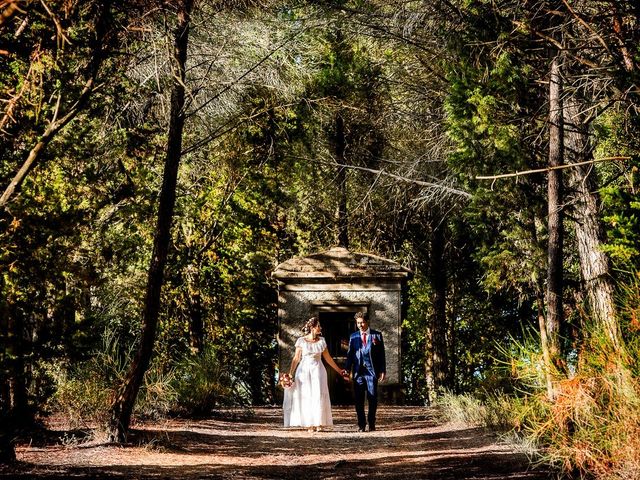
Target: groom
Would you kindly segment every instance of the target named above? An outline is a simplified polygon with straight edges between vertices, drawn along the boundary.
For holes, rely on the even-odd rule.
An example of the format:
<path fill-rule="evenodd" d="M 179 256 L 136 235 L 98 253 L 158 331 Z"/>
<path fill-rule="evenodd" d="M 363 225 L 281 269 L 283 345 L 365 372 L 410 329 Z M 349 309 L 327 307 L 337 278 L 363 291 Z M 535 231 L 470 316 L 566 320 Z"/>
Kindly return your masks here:
<path fill-rule="evenodd" d="M 355 396 L 355 405 L 359 430 L 364 433 L 368 419 L 369 431 L 374 431 L 376 418 L 378 382 L 384 381 L 386 372 L 385 352 L 382 333 L 369 328 L 368 318 L 364 312 L 357 312 L 354 316 L 358 330 L 350 336 L 349 345 L 343 376 L 348 376 L 351 370 Z M 365 418 L 365 395 L 368 402 L 368 413 Z"/>

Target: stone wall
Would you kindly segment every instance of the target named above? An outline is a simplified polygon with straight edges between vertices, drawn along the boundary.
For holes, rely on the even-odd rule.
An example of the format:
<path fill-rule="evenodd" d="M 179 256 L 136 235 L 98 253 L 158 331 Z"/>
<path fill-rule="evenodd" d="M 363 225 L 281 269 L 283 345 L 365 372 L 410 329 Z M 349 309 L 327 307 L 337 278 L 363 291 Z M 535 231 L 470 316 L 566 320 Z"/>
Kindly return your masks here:
<path fill-rule="evenodd" d="M 280 353 L 279 360 L 281 369 L 288 369 L 294 352 L 294 345 L 297 338 L 303 335 L 301 329 L 308 318 L 317 314 L 319 308 L 330 309 L 332 305 L 339 306 L 353 306 L 357 310 L 365 305 L 369 315 L 370 328 L 383 332 L 386 358 L 387 379 L 384 383 L 385 388 L 398 388 L 401 380 L 401 368 L 400 364 L 401 352 L 400 326 L 401 322 L 401 283 L 369 284 L 333 284 L 309 283 L 307 284 L 288 284 L 283 286 L 279 292 L 279 313 L 280 325 L 278 338 Z"/>

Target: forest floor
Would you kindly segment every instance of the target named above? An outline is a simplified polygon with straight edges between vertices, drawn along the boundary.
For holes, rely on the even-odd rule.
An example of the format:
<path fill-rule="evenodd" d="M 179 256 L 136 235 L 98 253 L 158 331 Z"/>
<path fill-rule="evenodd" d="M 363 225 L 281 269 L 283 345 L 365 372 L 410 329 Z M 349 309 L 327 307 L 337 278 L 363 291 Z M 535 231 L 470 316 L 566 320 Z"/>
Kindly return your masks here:
<path fill-rule="evenodd" d="M 239 410 L 225 410 L 205 419 L 172 419 L 134 424 L 126 445 L 105 444 L 94 431 L 69 430 L 57 419 L 48 420 L 47 429 L 34 438 L 22 438 L 17 447 L 18 463 L 12 467 L 0 466 L 0 478 L 41 479 L 242 479 L 328 480 L 339 479 L 434 479 L 441 480 L 518 479 L 537 480 L 555 478 L 548 469 L 532 467 L 526 455 L 487 430 L 439 423 L 431 409 L 424 407 L 399 407 L 381 406 L 378 411 L 377 431 L 360 433 L 355 426 L 355 413 L 352 407 L 334 407 L 334 428 L 328 431 L 312 432 L 282 428 L 281 408 L 255 408 L 249 413 Z"/>

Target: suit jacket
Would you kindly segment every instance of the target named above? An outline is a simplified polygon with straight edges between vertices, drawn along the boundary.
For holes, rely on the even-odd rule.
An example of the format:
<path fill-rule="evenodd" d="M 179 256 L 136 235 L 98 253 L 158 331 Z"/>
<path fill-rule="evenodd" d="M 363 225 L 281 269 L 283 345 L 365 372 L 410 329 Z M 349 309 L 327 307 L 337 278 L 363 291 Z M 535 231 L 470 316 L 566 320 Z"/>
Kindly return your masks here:
<path fill-rule="evenodd" d="M 386 364 L 385 351 L 382 333 L 376 330 L 370 329 L 370 332 L 366 347 L 362 345 L 361 331 L 356 331 L 350 336 L 345 368 L 348 371 L 353 371 L 353 379 L 368 373 L 376 378 L 382 373 L 386 373 Z"/>

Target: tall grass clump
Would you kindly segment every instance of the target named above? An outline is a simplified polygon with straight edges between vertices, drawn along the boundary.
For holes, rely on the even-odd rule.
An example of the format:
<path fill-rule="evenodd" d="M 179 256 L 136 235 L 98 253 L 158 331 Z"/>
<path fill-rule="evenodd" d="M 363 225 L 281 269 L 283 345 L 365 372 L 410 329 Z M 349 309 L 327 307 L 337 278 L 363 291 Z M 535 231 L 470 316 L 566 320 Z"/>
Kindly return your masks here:
<path fill-rule="evenodd" d="M 517 422 L 514 421 L 513 413 L 515 398 L 500 392 L 495 392 L 486 394 L 474 393 L 455 394 L 445 390 L 436 398 L 435 403 L 441 419 L 448 422 L 470 426 L 491 428 L 496 431 L 504 432 L 509 431 L 517 427 Z"/>
<path fill-rule="evenodd" d="M 588 334 L 579 353 L 575 373 L 569 377 L 558 378 L 554 385 L 554 399 L 549 399 L 545 391 L 529 398 L 529 408 L 523 418 L 524 432 L 543 449 L 544 460 L 548 463 L 559 467 L 566 472 L 608 480 L 640 479 L 640 386 L 632 368 L 640 352 L 632 351 L 623 346 L 613 346 L 605 334 L 593 331 Z"/>
<path fill-rule="evenodd" d="M 473 394 L 455 395 L 444 391 L 436 401 L 441 415 L 446 420 L 473 426 L 483 426 L 502 431 L 510 430 L 524 447 L 540 461 L 573 478 L 594 478 L 600 480 L 640 480 L 640 342 L 638 338 L 640 323 L 635 331 L 633 324 L 640 315 L 640 307 L 622 319 L 623 340 L 615 345 L 607 334 L 595 328 L 587 329 L 578 348 L 566 354 L 566 364 L 562 371 L 555 369 L 551 372 L 553 380 L 553 397 L 549 396 L 546 381 L 546 372 L 539 341 L 534 335 L 525 335 L 522 341 L 514 341 L 501 352 L 505 358 L 505 373 L 511 377 L 513 391 L 508 394 L 479 392 Z"/>
<path fill-rule="evenodd" d="M 173 368 L 169 368 L 159 362 L 152 362 L 149 369 L 145 373 L 144 379 L 136 399 L 134 410 L 134 415 L 141 417 L 154 419 L 163 418 L 167 415 L 175 410 L 177 402 L 178 395 L 174 387 L 175 372 Z"/>
<path fill-rule="evenodd" d="M 472 393 L 455 394 L 448 391 L 440 391 L 435 401 L 440 417 L 445 421 L 473 426 L 486 427 L 501 431 L 512 431 L 518 433 L 522 426 L 522 417 L 529 414 L 534 406 L 529 399 L 545 389 L 544 363 L 539 340 L 532 331 L 523 331 L 522 340 L 513 339 L 506 345 L 496 345 L 501 358 L 492 370 L 487 373 L 479 388 Z M 537 408 L 544 407 L 538 402 L 534 402 Z M 540 410 L 536 415 L 545 415 Z"/>
<path fill-rule="evenodd" d="M 216 349 L 212 345 L 208 345 L 198 354 L 191 353 L 184 356 L 176 365 L 173 385 L 176 392 L 176 400 L 179 413 L 187 415 L 203 415 L 208 414 L 220 407 L 246 405 L 248 392 L 242 382 L 234 378 L 231 368 L 225 366 Z"/>
<path fill-rule="evenodd" d="M 49 409 L 65 416 L 72 426 L 85 426 L 89 424 L 103 424 L 108 417 L 108 411 L 117 386 L 123 381 L 131 358 L 131 349 L 122 349 L 118 337 L 113 332 L 106 331 L 103 335 L 101 346 L 88 360 L 71 365 L 60 363 L 49 366 L 48 372 L 54 383 L 54 392 L 48 403 Z"/>
<path fill-rule="evenodd" d="M 122 385 L 133 358 L 133 347 L 121 344 L 119 337 L 114 333 L 108 330 L 103 334 L 101 347 L 94 352 L 90 359 L 73 365 L 58 363 L 47 366 L 47 373 L 53 380 L 54 392 L 48 403 L 48 408 L 52 411 L 63 415 L 73 427 L 104 425 L 109 417 L 109 411 L 117 389 Z M 135 415 L 155 418 L 163 416 L 175 408 L 176 394 L 172 386 L 172 374 L 156 363 L 152 363 L 144 378 L 136 403 L 134 411 Z"/>
<path fill-rule="evenodd" d="M 561 471 L 575 476 L 605 480 L 640 479 L 640 346 L 639 337 L 640 289 L 638 285 L 631 285 L 620 308 L 620 339 L 615 343 L 604 330 L 586 320 L 581 341 L 565 356 L 566 368 L 562 371 L 552 370 L 552 396 L 547 390 L 545 383 L 545 367 L 540 351 L 539 342 L 532 338 L 523 343 L 514 343 L 509 356 L 511 369 L 521 386 L 522 401 L 513 416 L 519 418 L 519 429 L 541 453 L 543 462 L 558 467 Z"/>

